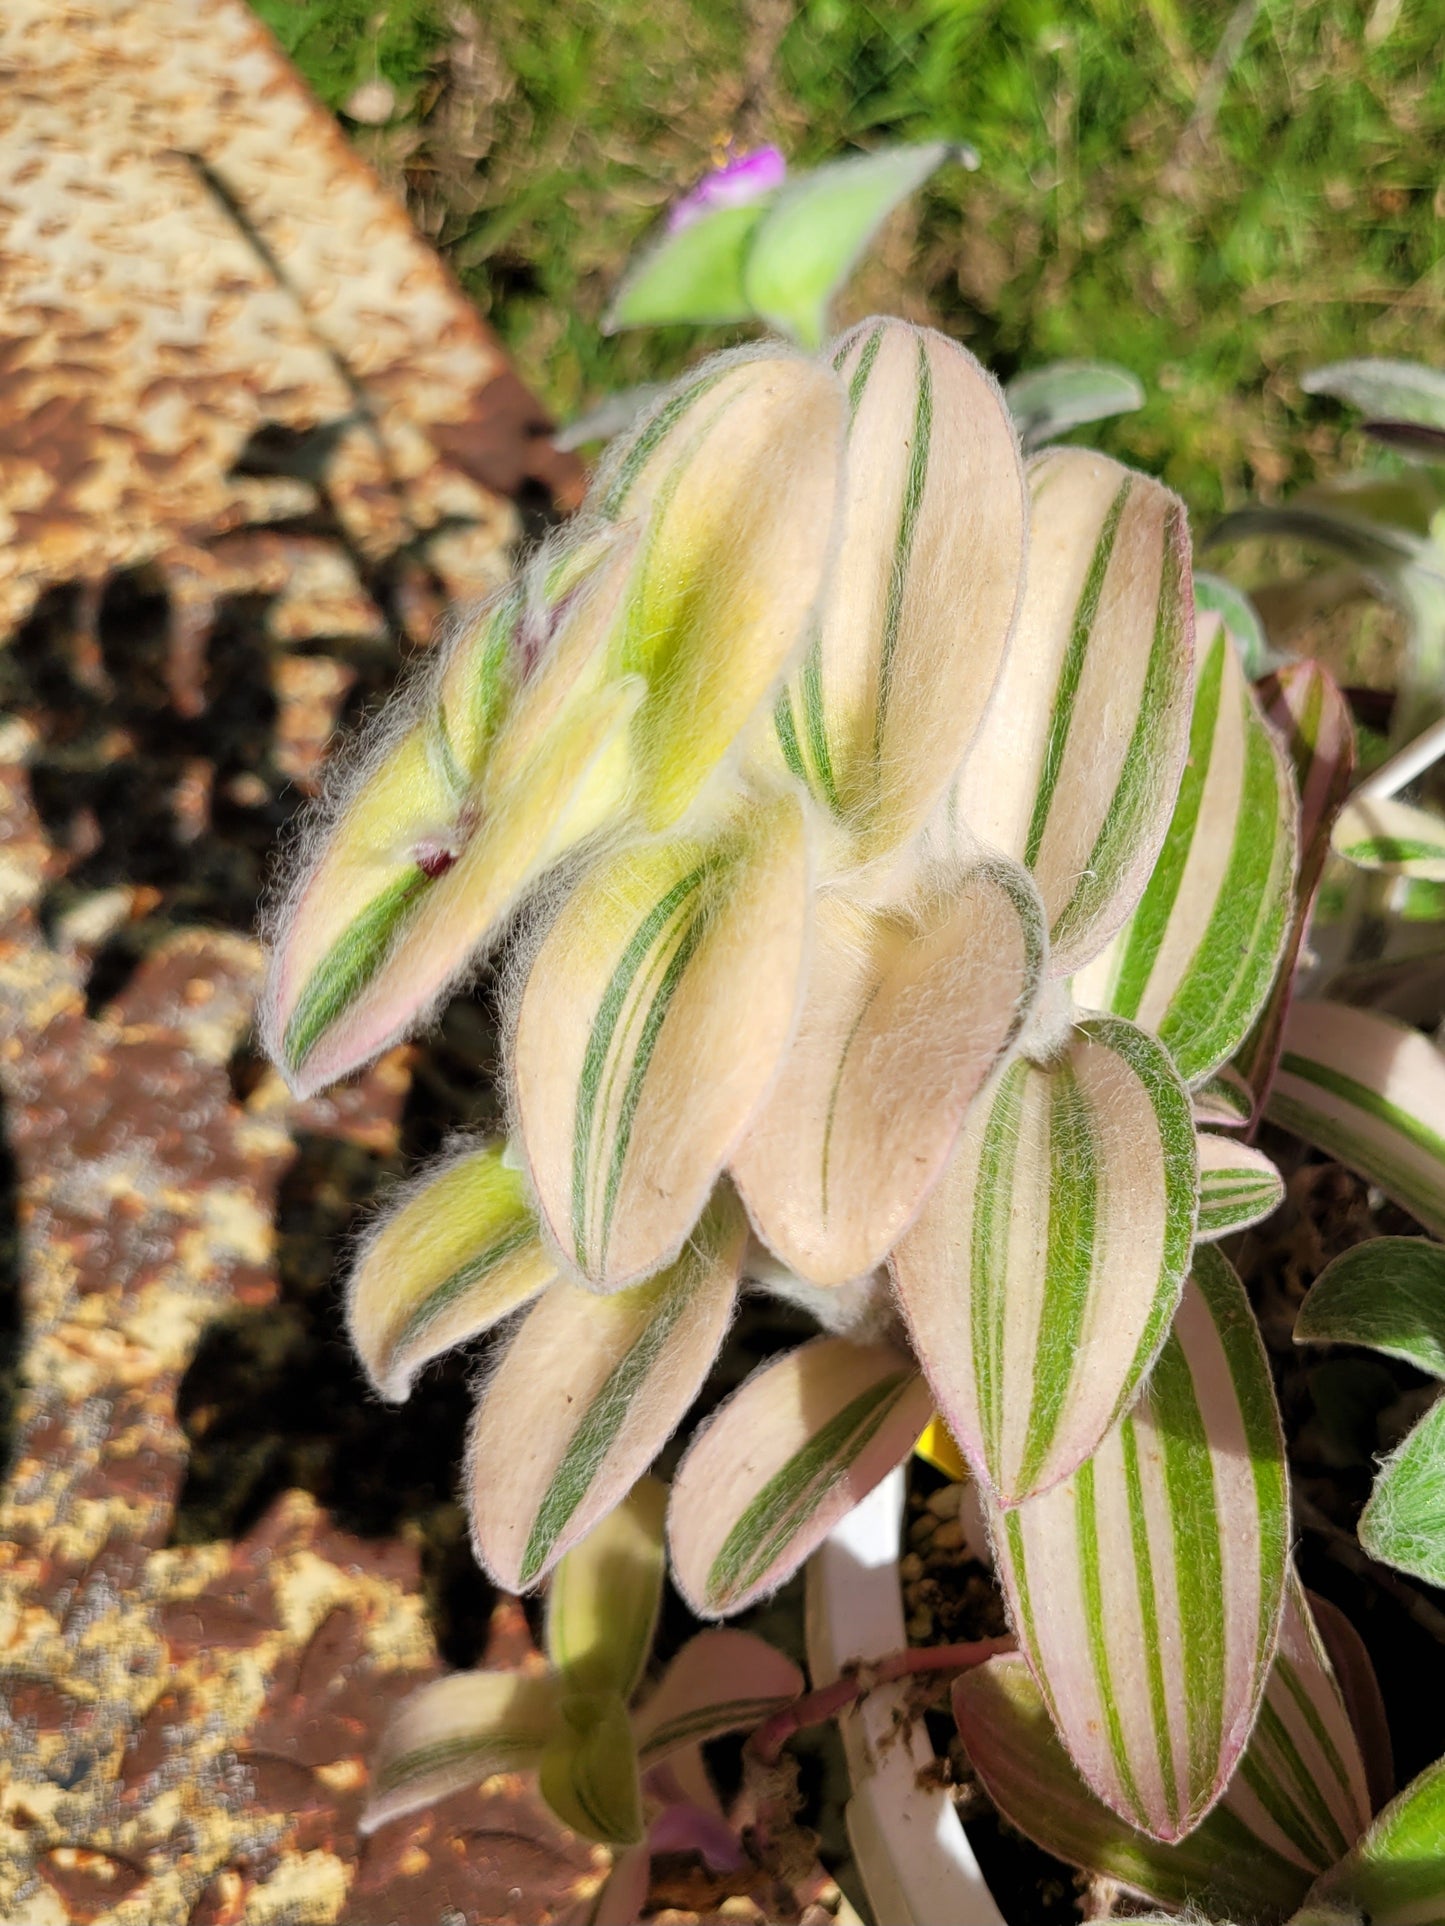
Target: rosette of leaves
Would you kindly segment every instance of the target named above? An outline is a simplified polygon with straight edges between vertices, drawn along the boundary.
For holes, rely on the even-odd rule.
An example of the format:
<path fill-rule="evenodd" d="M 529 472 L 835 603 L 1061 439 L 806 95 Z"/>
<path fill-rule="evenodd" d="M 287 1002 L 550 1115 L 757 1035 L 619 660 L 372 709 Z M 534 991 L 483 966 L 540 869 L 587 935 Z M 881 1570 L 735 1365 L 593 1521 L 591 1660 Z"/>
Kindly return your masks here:
<path fill-rule="evenodd" d="M 1159 1838 L 1181 1837 L 1219 1797 L 1261 1700 L 1283 1599 L 1287 1522 L 1273 1397 L 1238 1281 L 1205 1239 L 1271 1209 L 1279 1184 L 1266 1159 L 1197 1128 L 1219 1073 L 1263 1019 L 1292 930 L 1296 803 L 1288 764 L 1217 616 L 1195 633 L 1187 529 L 1181 505 L 1159 485 L 1086 450 L 1050 448 L 1024 464 L 999 391 L 955 344 L 898 323 L 867 322 L 816 363 L 773 352 L 705 365 L 610 455 L 580 534 L 599 554 L 571 601 L 575 547 L 548 554 L 523 583 L 535 644 L 497 612 L 464 633 L 348 792 L 281 934 L 272 1033 L 284 1058 L 299 932 L 321 915 L 334 951 L 348 927 L 327 864 L 399 863 L 423 906 L 448 891 L 442 915 L 422 925 L 408 903 L 389 946 L 308 1046 L 330 1074 L 401 1033 L 550 864 L 565 878 L 520 945 L 506 1054 L 513 1141 L 460 1147 L 371 1232 L 350 1287 L 351 1331 L 378 1389 L 397 1398 L 428 1358 L 530 1304 L 483 1391 L 469 1449 L 474 1543 L 484 1564 L 512 1588 L 537 1583 L 632 1487 L 697 1395 L 749 1272 L 803 1297 L 831 1330 L 755 1373 L 695 1439 L 675 1481 L 668 1532 L 676 1582 L 700 1614 L 723 1616 L 776 1586 L 942 1411 L 988 1496 L 1023 1646 L 1061 1734 L 1097 1792 Z M 498 621 L 498 696 L 469 788 L 442 825 L 362 804 L 404 750 L 419 769 L 456 730 L 449 699 Z M 607 740 L 574 788 L 488 773 L 551 765 L 598 714 Z M 1099 1751 L 1099 1703 L 1079 1682 L 1107 1675 L 1130 1700 Z M 1209 1679 L 1204 1699 L 1160 1655 L 1179 1637 L 1195 1640 Z M 1098 1573 L 1136 1573 L 1126 1612 Z M 1069 1609 L 1030 1617 L 1030 1603 L 1055 1587 Z M 1140 1761 L 1182 1747 L 1173 1779 Z M 526 851 L 500 870 L 475 847 Z"/>
<path fill-rule="evenodd" d="M 726 1819 L 703 1763 L 702 1743 L 732 1731 L 750 1730 L 801 1693 L 804 1681 L 795 1664 L 758 1637 L 726 1627 L 695 1635 L 655 1677 L 648 1678 L 665 1569 L 663 1531 L 666 1489 L 648 1478 L 561 1561 L 553 1574 L 545 1618 L 545 1671 L 479 1671 L 448 1675 L 415 1691 L 395 1713 L 372 1763 L 370 1796 L 360 1824 L 367 1832 L 500 1772 L 534 1772 L 541 1796 L 566 1826 L 613 1849 L 613 1867 L 588 1916 L 592 1926 L 630 1926 L 646 1901 L 652 1851 L 696 1850 L 715 1871 L 734 1871 L 744 1862 L 740 1841 Z"/>

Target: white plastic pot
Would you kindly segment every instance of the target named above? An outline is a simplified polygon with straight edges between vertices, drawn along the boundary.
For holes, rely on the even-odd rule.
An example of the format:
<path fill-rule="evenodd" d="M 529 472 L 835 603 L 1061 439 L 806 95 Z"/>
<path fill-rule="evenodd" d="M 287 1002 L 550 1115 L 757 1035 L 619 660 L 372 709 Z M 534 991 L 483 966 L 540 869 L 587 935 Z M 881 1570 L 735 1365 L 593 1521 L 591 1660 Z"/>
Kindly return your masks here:
<path fill-rule="evenodd" d="M 934 1764 L 933 1750 L 920 1720 L 905 1728 L 894 1719 L 908 1688 L 905 1683 L 877 1688 L 839 1719 L 853 1791 L 846 1812 L 847 1833 L 878 1926 L 1009 1926 L 988 1889 L 948 1790 L 919 1783 L 919 1774 Z M 813 1685 L 831 1684 L 850 1662 L 875 1660 L 904 1648 L 906 1637 L 899 1564 L 906 1473 L 900 1467 L 836 1528 L 808 1565 L 806 1634 Z"/>

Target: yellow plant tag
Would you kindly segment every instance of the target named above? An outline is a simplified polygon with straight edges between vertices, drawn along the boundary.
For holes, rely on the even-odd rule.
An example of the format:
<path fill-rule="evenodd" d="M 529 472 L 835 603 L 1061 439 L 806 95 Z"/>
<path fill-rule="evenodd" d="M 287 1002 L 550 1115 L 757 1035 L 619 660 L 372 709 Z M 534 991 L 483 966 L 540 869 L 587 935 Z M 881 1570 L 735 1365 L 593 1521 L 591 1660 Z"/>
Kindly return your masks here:
<path fill-rule="evenodd" d="M 963 1482 L 969 1475 L 965 1462 L 952 1436 L 940 1416 L 935 1416 L 921 1434 L 914 1447 L 915 1453 L 952 1480 Z"/>

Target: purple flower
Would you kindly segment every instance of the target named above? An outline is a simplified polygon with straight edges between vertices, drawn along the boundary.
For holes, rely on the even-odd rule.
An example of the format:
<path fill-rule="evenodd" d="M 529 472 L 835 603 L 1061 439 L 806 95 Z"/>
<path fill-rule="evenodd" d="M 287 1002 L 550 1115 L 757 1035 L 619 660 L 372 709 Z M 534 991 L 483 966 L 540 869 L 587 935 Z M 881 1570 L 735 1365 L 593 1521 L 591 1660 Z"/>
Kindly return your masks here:
<path fill-rule="evenodd" d="M 719 208 L 742 206 L 765 196 L 781 185 L 786 175 L 786 162 L 779 148 L 767 146 L 738 156 L 710 172 L 669 211 L 668 231 L 677 232 L 691 224 L 704 214 Z"/>

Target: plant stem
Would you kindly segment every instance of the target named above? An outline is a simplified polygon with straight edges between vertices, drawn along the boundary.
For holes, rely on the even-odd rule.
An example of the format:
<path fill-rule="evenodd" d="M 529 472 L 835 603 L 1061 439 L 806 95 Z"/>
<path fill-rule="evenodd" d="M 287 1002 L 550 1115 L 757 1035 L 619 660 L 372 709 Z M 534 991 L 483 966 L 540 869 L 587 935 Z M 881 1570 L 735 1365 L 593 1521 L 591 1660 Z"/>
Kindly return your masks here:
<path fill-rule="evenodd" d="M 759 1725 L 749 1740 L 747 1749 L 762 1765 L 775 1765 L 789 1737 L 808 1726 L 824 1722 L 877 1687 L 910 1676 L 939 1672 L 962 1672 L 983 1663 L 992 1656 L 1016 1651 L 1016 1641 L 1010 1636 L 931 1647 L 909 1648 L 874 1662 L 850 1667 L 834 1682 L 803 1695 Z"/>

